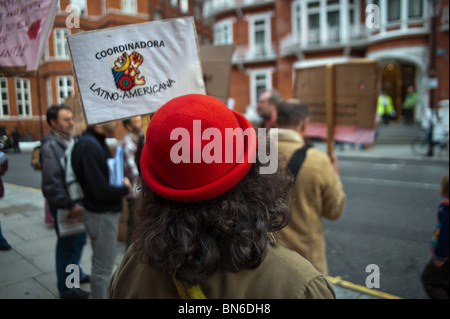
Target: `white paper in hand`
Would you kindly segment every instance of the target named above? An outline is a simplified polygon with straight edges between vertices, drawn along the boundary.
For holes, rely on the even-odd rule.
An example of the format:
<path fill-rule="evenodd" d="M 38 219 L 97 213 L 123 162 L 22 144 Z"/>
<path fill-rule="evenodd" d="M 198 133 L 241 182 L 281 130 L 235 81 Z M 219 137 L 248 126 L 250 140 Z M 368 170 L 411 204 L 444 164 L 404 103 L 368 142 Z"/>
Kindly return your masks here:
<path fill-rule="evenodd" d="M 123 180 L 124 176 L 123 171 L 124 170 L 123 163 L 123 150 L 122 146 L 118 146 L 116 150 L 116 153 L 114 158 L 108 158 L 107 160 L 107 164 L 109 172 L 109 181 L 110 185 L 118 186 L 122 186 L 123 184 Z"/>
<path fill-rule="evenodd" d="M 69 210 L 65 209 L 58 209 L 57 212 L 57 221 L 58 233 L 60 237 L 64 237 L 80 233 L 86 231 L 85 227 L 82 221 L 75 219 L 73 219 L 69 218 Z"/>

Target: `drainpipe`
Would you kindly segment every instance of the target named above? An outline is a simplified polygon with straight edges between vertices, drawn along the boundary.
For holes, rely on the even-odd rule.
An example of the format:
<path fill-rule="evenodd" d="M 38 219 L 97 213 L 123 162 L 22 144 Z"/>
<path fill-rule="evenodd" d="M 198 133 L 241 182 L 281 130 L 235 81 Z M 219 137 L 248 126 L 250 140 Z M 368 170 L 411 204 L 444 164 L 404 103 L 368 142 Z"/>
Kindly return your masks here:
<path fill-rule="evenodd" d="M 440 4 L 440 0 L 428 0 L 431 8 L 431 40 L 430 50 L 431 52 L 430 57 L 429 78 L 436 78 L 436 35 L 437 19 L 439 12 Z M 432 87 L 429 93 L 429 101 L 430 113 L 431 113 L 429 126 L 428 145 L 428 151 L 427 156 L 431 158 L 434 154 L 433 136 L 434 124 L 434 119 L 437 118 L 437 110 L 435 104 L 435 94 L 436 88 Z"/>

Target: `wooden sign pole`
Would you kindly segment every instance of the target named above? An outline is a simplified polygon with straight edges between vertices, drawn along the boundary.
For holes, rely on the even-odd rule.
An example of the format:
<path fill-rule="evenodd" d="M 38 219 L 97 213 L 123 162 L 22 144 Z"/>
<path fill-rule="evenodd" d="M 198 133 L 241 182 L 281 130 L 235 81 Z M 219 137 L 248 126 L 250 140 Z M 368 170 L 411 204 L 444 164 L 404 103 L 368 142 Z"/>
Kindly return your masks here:
<path fill-rule="evenodd" d="M 334 155 L 334 140 L 335 118 L 335 74 L 334 65 L 330 64 L 326 66 L 326 110 L 327 132 L 327 152 L 328 156 L 332 159 Z"/>

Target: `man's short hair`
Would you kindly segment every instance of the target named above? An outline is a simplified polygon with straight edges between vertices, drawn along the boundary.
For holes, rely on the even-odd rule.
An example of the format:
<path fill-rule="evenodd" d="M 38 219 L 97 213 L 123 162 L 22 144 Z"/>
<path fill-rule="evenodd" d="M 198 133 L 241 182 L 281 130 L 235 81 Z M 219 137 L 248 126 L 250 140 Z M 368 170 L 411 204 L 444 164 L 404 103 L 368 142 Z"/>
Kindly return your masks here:
<path fill-rule="evenodd" d="M 290 100 L 281 102 L 278 106 L 277 119 L 278 126 L 281 128 L 296 127 L 304 120 L 310 116 L 310 111 L 308 105 L 304 102 L 297 100 Z"/>
<path fill-rule="evenodd" d="M 58 117 L 59 111 L 63 109 L 73 112 L 71 108 L 69 106 L 61 104 L 62 105 L 53 105 L 48 108 L 46 114 L 46 119 L 49 126 L 51 126 L 51 119 L 57 121 Z"/>
<path fill-rule="evenodd" d="M 277 105 L 282 102 L 282 99 L 280 94 L 276 89 L 272 89 L 268 92 L 270 92 L 270 96 L 268 100 L 269 104 L 273 104 Z"/>

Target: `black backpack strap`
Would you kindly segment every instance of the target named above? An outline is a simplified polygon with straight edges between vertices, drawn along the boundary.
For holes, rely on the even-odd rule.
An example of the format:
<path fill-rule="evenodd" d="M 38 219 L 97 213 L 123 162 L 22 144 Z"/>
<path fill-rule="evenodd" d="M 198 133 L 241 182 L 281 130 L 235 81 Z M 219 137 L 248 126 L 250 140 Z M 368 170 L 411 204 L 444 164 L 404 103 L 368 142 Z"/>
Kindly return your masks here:
<path fill-rule="evenodd" d="M 295 151 L 288 163 L 287 168 L 289 172 L 293 175 L 294 179 L 295 179 L 303 163 L 306 156 L 306 153 L 307 149 L 311 146 L 305 145 L 296 151 Z"/>

